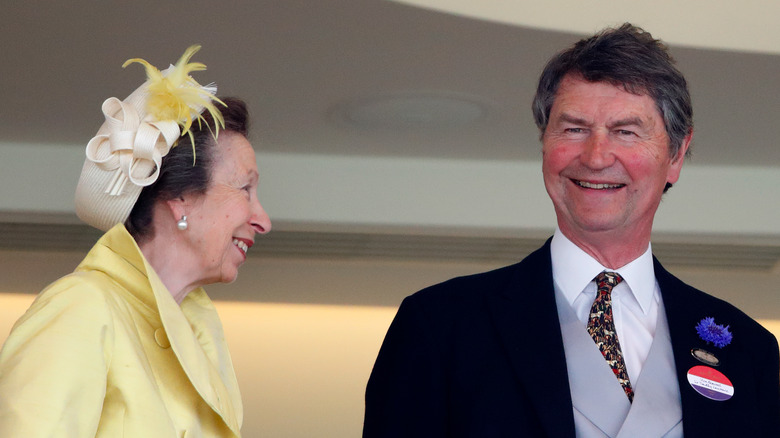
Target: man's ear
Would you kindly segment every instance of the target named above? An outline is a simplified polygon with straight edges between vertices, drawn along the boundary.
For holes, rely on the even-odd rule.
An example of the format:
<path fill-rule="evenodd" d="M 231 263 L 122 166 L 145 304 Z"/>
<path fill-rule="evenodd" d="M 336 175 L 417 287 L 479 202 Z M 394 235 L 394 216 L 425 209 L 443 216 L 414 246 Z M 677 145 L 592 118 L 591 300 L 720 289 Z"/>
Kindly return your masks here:
<path fill-rule="evenodd" d="M 684 138 L 680 146 L 680 147 L 672 158 L 671 163 L 667 177 L 667 184 L 675 184 L 679 178 L 684 159 L 689 149 L 693 134 L 692 129 Z"/>
<path fill-rule="evenodd" d="M 687 135 L 683 139 L 681 143 L 680 147 L 673 158 L 672 162 L 675 163 L 679 161 L 683 161 L 688 154 L 689 148 L 692 141 L 693 135 L 693 130 L 691 129 Z"/>

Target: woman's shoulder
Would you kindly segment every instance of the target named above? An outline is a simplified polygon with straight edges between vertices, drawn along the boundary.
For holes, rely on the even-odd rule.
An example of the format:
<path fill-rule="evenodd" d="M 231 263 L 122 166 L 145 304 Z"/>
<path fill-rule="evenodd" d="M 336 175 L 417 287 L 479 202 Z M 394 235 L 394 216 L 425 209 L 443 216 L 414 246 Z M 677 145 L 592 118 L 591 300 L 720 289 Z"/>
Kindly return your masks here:
<path fill-rule="evenodd" d="M 27 313 L 42 311 L 47 308 L 47 313 L 61 313 L 66 311 L 74 315 L 83 314 L 89 321 L 100 321 L 102 316 L 109 317 L 118 305 L 115 297 L 118 287 L 109 277 L 102 273 L 95 271 L 76 271 L 53 282 L 40 292 Z"/>
<path fill-rule="evenodd" d="M 52 283 L 39 294 L 30 307 L 15 323 L 3 348 L 3 356 L 7 357 L 27 352 L 42 352 L 49 348 L 73 348 L 85 351 L 100 345 L 103 351 L 110 350 L 114 332 L 114 317 L 117 308 L 104 288 L 104 282 L 97 276 L 74 273 L 61 278 Z"/>
<path fill-rule="evenodd" d="M 78 270 L 56 280 L 43 289 L 39 295 L 39 299 L 51 299 L 55 297 L 59 299 L 77 301 L 83 299 L 101 300 L 117 286 L 106 274 L 97 271 L 91 270 L 82 271 Z"/>

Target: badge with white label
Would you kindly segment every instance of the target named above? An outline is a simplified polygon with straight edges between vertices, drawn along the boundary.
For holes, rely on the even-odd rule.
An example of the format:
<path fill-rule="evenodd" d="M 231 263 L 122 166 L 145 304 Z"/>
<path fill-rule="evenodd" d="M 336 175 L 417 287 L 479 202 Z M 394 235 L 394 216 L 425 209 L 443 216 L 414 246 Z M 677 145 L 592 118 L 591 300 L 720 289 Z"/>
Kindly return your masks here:
<path fill-rule="evenodd" d="M 710 367 L 700 365 L 692 367 L 688 372 L 686 376 L 691 387 L 703 396 L 716 401 L 724 401 L 730 399 L 734 394 L 734 387 L 728 378 L 722 373 Z"/>

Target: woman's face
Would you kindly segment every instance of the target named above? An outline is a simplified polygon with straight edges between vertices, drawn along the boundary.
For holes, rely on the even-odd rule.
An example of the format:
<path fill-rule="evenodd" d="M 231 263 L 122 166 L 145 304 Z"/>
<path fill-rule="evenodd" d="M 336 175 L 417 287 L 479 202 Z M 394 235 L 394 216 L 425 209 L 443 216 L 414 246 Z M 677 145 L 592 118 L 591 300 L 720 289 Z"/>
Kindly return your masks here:
<path fill-rule="evenodd" d="M 257 198 L 258 173 L 254 151 L 246 138 L 236 132 L 224 131 L 219 134 L 215 151 L 210 185 L 205 194 L 194 198 L 188 216 L 189 226 L 187 236 L 191 239 L 192 249 L 202 274 L 201 284 L 209 284 L 217 282 L 231 283 L 237 276 L 238 267 L 245 261 L 247 251 L 253 245 L 256 233 L 264 234 L 271 230 L 271 221 Z"/>

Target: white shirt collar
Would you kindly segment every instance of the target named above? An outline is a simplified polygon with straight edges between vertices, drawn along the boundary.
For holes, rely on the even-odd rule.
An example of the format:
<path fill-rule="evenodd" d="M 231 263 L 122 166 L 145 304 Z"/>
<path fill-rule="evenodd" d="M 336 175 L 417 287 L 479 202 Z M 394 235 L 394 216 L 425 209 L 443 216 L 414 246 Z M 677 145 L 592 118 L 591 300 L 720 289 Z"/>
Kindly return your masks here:
<path fill-rule="evenodd" d="M 553 277 L 555 283 L 571 305 L 600 272 L 605 271 L 614 271 L 619 273 L 639 304 L 643 312 L 647 315 L 655 289 L 655 280 L 651 246 L 640 256 L 626 265 L 616 270 L 606 268 L 567 238 L 560 230 L 556 229 L 551 244 L 551 253 Z"/>

